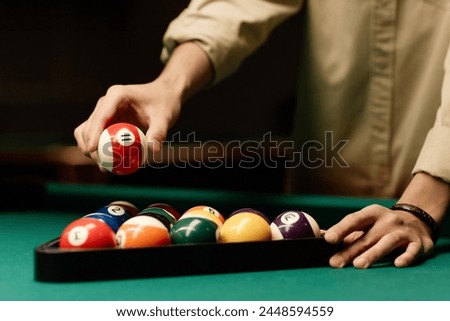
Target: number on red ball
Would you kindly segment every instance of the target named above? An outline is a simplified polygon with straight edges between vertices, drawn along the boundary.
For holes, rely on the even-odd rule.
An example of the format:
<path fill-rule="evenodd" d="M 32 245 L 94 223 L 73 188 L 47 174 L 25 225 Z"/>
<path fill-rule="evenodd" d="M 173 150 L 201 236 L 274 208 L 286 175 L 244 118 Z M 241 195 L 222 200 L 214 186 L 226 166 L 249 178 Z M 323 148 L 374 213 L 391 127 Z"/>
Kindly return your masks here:
<path fill-rule="evenodd" d="M 65 249 L 77 249 L 100 248 L 112 248 L 116 246 L 115 232 L 104 222 L 97 219 L 84 217 L 74 221 L 68 225 L 66 227 L 63 231 L 60 238 L 59 247 Z"/>
<path fill-rule="evenodd" d="M 116 123 L 106 128 L 101 134 L 98 145 L 98 155 L 99 165 L 108 171 L 120 175 L 127 175 L 135 172 L 145 164 L 147 157 L 147 141 L 143 132 L 137 127 L 128 123 Z"/>

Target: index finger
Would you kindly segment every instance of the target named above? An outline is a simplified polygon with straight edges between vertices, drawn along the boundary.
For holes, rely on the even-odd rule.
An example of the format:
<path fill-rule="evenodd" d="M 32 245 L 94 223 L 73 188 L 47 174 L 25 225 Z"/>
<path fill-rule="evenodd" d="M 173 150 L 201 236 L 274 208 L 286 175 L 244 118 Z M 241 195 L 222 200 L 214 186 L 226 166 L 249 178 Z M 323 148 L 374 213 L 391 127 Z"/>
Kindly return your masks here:
<path fill-rule="evenodd" d="M 123 96 L 119 90 L 115 89 L 113 90 L 110 88 L 105 96 L 101 97 L 98 101 L 96 106 L 89 119 L 86 130 L 85 135 L 85 139 L 87 147 L 90 152 L 94 152 L 97 148 L 98 141 L 102 132 L 106 127 L 108 123 L 114 116 L 117 112 L 124 100 Z"/>
<path fill-rule="evenodd" d="M 335 244 L 343 241 L 345 237 L 354 232 L 365 230 L 374 224 L 381 211 L 382 207 L 375 205 L 371 205 L 360 210 L 347 215 L 339 222 L 327 230 L 324 236 L 325 240 L 330 243 Z"/>

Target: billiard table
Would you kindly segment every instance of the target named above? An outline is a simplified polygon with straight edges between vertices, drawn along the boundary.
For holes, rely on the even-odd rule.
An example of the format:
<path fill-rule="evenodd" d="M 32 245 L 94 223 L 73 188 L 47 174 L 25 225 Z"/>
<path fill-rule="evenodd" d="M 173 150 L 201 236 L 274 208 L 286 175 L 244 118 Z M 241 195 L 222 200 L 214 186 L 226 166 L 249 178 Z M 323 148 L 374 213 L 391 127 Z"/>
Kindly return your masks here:
<path fill-rule="evenodd" d="M 366 270 L 360 270 L 350 267 L 335 269 L 328 266 L 326 260 L 333 248 L 320 246 L 315 250 L 323 261 L 314 258 L 314 265 L 301 260 L 294 266 L 272 264 L 262 268 L 245 266 L 242 270 L 237 269 L 192 273 L 192 264 L 181 251 L 182 260 L 173 260 L 174 267 L 171 274 L 144 274 L 136 275 L 124 273 L 125 277 L 50 280 L 46 278 L 53 273 L 58 274 L 61 266 L 48 265 L 45 245 L 58 238 L 62 230 L 69 222 L 114 200 L 126 200 L 141 208 L 155 201 L 169 203 L 181 211 L 195 205 L 207 204 L 226 214 L 240 207 L 254 207 L 271 216 L 287 209 L 301 209 L 312 215 L 323 229 L 335 223 L 346 214 L 373 203 L 389 206 L 396 200 L 312 195 L 293 195 L 266 193 L 238 192 L 227 190 L 173 188 L 165 187 L 104 184 L 74 184 L 51 182 L 8 186 L 8 191 L 2 196 L 0 241 L 3 249 L 0 258 L 0 300 L 190 300 L 424 300 L 450 300 L 450 240 L 447 227 L 443 226 L 442 235 L 431 258 L 408 268 L 395 268 L 389 258 Z M 293 258 L 302 256 L 303 251 L 300 247 L 294 251 L 286 245 Z M 233 257 L 221 257 L 223 265 L 233 265 Z M 120 265 L 132 271 L 140 261 Z M 151 257 L 155 265 L 159 264 L 158 257 Z M 95 252 L 88 262 L 95 264 Z M 113 270 L 116 264 L 112 261 L 107 263 Z M 273 254 L 266 252 L 266 256 L 269 261 Z M 148 264 L 148 258 L 142 258 L 143 264 Z M 255 250 L 256 255 L 261 255 L 260 251 Z M 203 262 L 193 262 L 199 266 Z"/>

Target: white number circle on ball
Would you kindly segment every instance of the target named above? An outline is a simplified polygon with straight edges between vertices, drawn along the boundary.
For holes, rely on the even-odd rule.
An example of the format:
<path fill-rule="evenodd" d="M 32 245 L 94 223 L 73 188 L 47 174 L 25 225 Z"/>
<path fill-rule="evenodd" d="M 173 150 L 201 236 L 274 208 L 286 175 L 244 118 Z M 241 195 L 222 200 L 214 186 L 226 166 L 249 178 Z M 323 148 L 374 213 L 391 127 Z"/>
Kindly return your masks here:
<path fill-rule="evenodd" d="M 135 135 L 127 128 L 123 128 L 119 130 L 118 131 L 115 136 L 117 141 L 123 146 L 128 146 L 132 145 L 135 141 Z"/>
<path fill-rule="evenodd" d="M 300 219 L 300 215 L 298 213 L 294 212 L 288 212 L 284 214 L 283 214 L 281 218 L 281 222 L 287 225 L 291 225 L 295 223 Z"/>
<path fill-rule="evenodd" d="M 87 227 L 83 226 L 79 226 L 74 228 L 69 232 L 68 239 L 69 243 L 73 246 L 80 246 L 84 244 L 87 240 L 89 235 L 89 231 Z"/>

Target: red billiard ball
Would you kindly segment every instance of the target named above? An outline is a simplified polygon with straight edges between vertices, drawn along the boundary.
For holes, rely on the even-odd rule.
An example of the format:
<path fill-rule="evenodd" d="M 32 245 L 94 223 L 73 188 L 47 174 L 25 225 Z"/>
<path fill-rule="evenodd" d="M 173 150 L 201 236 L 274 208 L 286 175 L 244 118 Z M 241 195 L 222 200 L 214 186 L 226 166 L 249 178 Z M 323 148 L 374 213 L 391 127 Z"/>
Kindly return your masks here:
<path fill-rule="evenodd" d="M 97 149 L 99 165 L 108 171 L 120 175 L 127 175 L 135 172 L 144 165 L 147 159 L 147 141 L 143 132 L 137 127 L 131 124 L 122 122 L 108 126 L 101 134 L 98 145 L 98 151 Z"/>
<path fill-rule="evenodd" d="M 104 222 L 94 218 L 85 218 L 85 217 L 76 220 L 66 226 L 61 235 L 59 243 L 59 247 L 63 249 L 77 249 L 100 248 L 112 248 L 116 246 L 115 232 Z"/>
<path fill-rule="evenodd" d="M 147 215 L 139 215 L 131 218 L 121 225 L 116 234 L 117 243 L 119 248 L 137 248 L 169 245 L 171 241 L 169 232 L 166 226 L 158 219 Z"/>
<path fill-rule="evenodd" d="M 319 237 L 321 234 L 319 226 L 315 219 L 310 215 L 302 211 L 290 210 L 282 213 L 275 218 L 271 224 L 272 238 L 273 240 L 288 239 L 298 238 L 313 237 Z"/>

